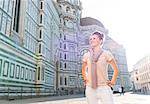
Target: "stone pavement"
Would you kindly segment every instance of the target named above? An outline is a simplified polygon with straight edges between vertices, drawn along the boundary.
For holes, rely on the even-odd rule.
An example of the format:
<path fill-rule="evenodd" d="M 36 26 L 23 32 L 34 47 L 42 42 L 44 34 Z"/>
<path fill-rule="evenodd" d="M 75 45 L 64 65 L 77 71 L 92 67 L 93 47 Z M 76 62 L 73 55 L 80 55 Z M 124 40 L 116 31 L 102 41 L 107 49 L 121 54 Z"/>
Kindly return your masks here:
<path fill-rule="evenodd" d="M 70 96 L 64 96 L 52 97 L 36 98 L 28 99 L 18 100 L 10 101 L 0 100 L 0 104 L 87 104 L 86 99 L 86 98 L 81 95 L 72 95 Z M 124 94 L 126 95 L 121 95 L 121 96 L 118 94 L 114 94 L 114 98 L 115 104 L 150 104 L 150 95 L 134 94 L 133 94 L 130 92 L 126 93 Z"/>

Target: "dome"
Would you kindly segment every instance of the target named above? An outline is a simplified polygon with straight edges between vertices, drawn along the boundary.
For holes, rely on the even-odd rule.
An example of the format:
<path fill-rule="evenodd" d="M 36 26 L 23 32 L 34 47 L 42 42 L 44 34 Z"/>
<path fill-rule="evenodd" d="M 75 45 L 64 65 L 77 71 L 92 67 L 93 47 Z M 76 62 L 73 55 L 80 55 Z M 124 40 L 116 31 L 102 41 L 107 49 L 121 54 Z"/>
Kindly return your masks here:
<path fill-rule="evenodd" d="M 97 25 L 104 28 L 104 26 L 99 20 L 89 17 L 84 17 L 86 18 L 81 18 L 80 21 L 80 25 L 83 26 L 93 25 Z"/>

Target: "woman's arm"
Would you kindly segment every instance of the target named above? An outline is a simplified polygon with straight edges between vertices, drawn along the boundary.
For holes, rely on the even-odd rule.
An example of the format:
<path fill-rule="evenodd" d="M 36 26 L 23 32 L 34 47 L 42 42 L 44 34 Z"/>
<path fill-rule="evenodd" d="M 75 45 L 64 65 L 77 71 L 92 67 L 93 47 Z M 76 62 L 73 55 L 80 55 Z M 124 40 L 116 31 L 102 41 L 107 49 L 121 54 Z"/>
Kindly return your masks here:
<path fill-rule="evenodd" d="M 113 59 L 109 62 L 112 67 L 113 71 L 114 69 L 113 75 L 111 81 L 108 82 L 108 85 L 111 86 L 115 85 L 117 79 L 118 73 L 118 67 L 116 63 L 115 59 Z"/>
<path fill-rule="evenodd" d="M 82 75 L 84 82 L 85 85 L 87 81 L 86 72 L 87 66 L 87 62 L 83 62 L 82 65 Z"/>

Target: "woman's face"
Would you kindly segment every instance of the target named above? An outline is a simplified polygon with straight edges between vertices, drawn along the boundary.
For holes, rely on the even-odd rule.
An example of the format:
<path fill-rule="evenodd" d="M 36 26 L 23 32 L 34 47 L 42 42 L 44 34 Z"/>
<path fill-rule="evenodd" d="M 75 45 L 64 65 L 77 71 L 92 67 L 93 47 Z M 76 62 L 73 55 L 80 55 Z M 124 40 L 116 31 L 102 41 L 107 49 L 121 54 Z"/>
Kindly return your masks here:
<path fill-rule="evenodd" d="M 102 40 L 100 40 L 98 36 L 94 34 L 95 35 L 91 35 L 89 41 L 91 47 L 95 47 L 101 44 Z"/>

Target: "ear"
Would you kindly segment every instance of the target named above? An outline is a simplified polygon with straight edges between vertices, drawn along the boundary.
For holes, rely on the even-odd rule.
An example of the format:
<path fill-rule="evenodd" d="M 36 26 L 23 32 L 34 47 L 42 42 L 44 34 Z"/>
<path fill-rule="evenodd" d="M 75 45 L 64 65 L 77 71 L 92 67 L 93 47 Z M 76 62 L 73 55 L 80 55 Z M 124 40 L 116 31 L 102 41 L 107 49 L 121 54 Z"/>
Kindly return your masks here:
<path fill-rule="evenodd" d="M 102 38 L 100 44 L 102 45 L 103 44 L 103 40 Z"/>

